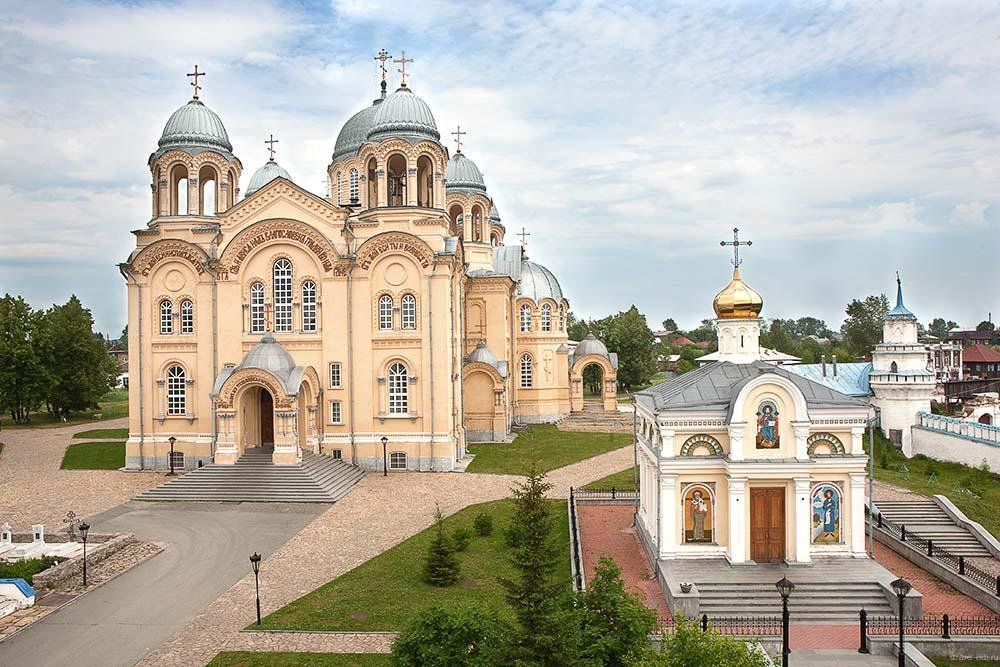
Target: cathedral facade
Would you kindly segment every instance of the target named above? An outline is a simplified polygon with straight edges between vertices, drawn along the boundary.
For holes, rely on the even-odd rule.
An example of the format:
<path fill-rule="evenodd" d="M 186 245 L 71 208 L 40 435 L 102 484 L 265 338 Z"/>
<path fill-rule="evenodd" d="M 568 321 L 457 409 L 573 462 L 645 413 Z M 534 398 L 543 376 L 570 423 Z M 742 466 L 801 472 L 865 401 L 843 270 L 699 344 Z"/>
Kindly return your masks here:
<path fill-rule="evenodd" d="M 273 448 L 274 464 L 296 463 L 306 449 L 372 469 L 449 471 L 465 454 L 466 442 L 504 440 L 515 423 L 555 421 L 569 413 L 582 389 L 582 368 L 594 362 L 604 369 L 606 403 L 614 397 L 614 359 L 591 345 L 574 356 L 567 339 L 568 302 L 554 274 L 527 258 L 522 245 L 505 245 L 506 231 L 478 166 L 458 149 L 453 156 L 443 144 L 430 107 L 407 84 L 404 76 L 398 90 L 388 95 L 384 79 L 381 96 L 346 121 L 336 140 L 328 170 L 329 191 L 319 196 L 297 185 L 273 157 L 253 174 L 242 197 L 239 186 L 243 171 L 221 119 L 196 96 L 171 116 L 148 163 L 152 180 L 152 218 L 134 233 L 137 247 L 120 267 L 128 288 L 130 376 L 130 423 L 125 466 L 135 469 L 164 469 L 172 462 L 181 468 L 234 463 L 251 447 Z"/>

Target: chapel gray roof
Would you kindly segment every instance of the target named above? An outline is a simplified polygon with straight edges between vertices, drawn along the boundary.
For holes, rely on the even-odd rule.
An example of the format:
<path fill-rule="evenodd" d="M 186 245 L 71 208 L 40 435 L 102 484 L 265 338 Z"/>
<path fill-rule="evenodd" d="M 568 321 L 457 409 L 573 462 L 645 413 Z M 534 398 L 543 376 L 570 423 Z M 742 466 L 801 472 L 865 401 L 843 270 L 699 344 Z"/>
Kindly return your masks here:
<path fill-rule="evenodd" d="M 502 220 L 495 204 L 492 204 L 489 215 L 489 219 L 494 222 L 498 223 Z"/>
<path fill-rule="evenodd" d="M 292 180 L 288 172 L 272 159 L 271 159 L 255 171 L 250 180 L 245 192 L 245 196 L 248 196 L 276 178 L 282 177 L 288 180 Z"/>
<path fill-rule="evenodd" d="M 366 140 L 374 119 L 376 108 L 383 100 L 375 99 L 373 104 L 357 112 L 345 123 L 337 137 L 332 159 L 336 160 L 349 155 L 354 155 Z"/>
<path fill-rule="evenodd" d="M 516 281 L 520 280 L 522 263 L 522 248 L 518 245 L 500 246 L 494 249 L 493 256 L 493 264 L 495 271 L 501 274 L 508 275 Z"/>
<path fill-rule="evenodd" d="M 869 379 L 872 369 L 872 362 L 856 363 L 837 363 L 836 368 L 836 377 L 834 373 L 834 366 L 832 362 L 825 365 L 825 375 L 823 364 L 794 364 L 784 367 L 787 371 L 826 386 L 845 395 L 858 397 L 871 395 Z"/>
<path fill-rule="evenodd" d="M 518 295 L 525 297 L 537 302 L 547 298 L 560 302 L 564 297 L 560 286 L 554 275 L 544 266 L 528 260 L 523 260 L 521 266 L 520 279 L 518 283 Z"/>
<path fill-rule="evenodd" d="M 433 114 L 425 101 L 406 87 L 400 87 L 375 107 L 375 113 L 366 139 L 373 141 L 396 137 L 415 143 L 421 140 L 439 141 L 440 137 Z"/>
<path fill-rule="evenodd" d="M 261 337 L 260 342 L 247 352 L 238 366 L 225 366 L 217 377 L 212 395 L 218 395 L 225 381 L 234 373 L 240 370 L 249 368 L 265 370 L 281 381 L 288 395 L 296 395 L 305 370 L 303 366 L 296 366 L 293 356 L 269 333 Z"/>
<path fill-rule="evenodd" d="M 477 165 L 462 153 L 458 152 L 450 158 L 447 164 L 445 177 L 446 191 L 451 192 L 461 192 L 471 194 L 477 193 L 486 194 L 487 190 L 483 176 Z"/>
<path fill-rule="evenodd" d="M 158 143 L 158 154 L 174 148 L 178 148 L 196 152 L 200 150 L 215 150 L 227 153 L 232 153 L 232 146 L 225 128 L 218 115 L 199 100 L 193 99 L 173 113 L 165 125 Z"/>
<path fill-rule="evenodd" d="M 781 376 L 793 382 L 803 395 L 809 408 L 851 408 L 866 407 L 868 402 L 851 397 L 789 371 L 782 367 L 758 361 L 746 364 L 736 364 L 729 362 L 712 363 L 675 377 L 636 394 L 636 400 L 655 411 L 666 410 L 695 410 L 728 409 L 744 385 L 752 379 L 762 374 L 773 374 Z"/>
<path fill-rule="evenodd" d="M 609 353 L 605 344 L 592 333 L 588 333 L 575 347 L 569 363 L 571 368 L 576 360 L 589 355 L 596 355 L 606 357 L 611 363 L 613 368 L 618 369 L 618 355 L 615 353 Z"/>

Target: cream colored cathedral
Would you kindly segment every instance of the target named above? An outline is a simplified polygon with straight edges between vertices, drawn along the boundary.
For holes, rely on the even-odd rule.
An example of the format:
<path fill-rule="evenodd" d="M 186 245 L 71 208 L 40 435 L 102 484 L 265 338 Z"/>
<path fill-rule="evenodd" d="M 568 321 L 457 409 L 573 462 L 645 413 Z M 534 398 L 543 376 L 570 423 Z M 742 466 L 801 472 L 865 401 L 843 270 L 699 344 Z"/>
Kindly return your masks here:
<path fill-rule="evenodd" d="M 397 91 L 381 96 L 347 120 L 337 137 L 327 171 L 329 191 L 319 196 L 297 185 L 273 158 L 254 172 L 242 194 L 239 185 L 243 170 L 220 118 L 196 96 L 171 115 L 149 160 L 152 188 L 152 220 L 135 232 L 136 248 L 120 267 L 129 288 L 130 420 L 126 467 L 163 469 L 168 464 L 173 437 L 174 465 L 190 469 L 207 463 L 234 464 L 248 448 L 272 448 L 274 464 L 297 463 L 306 450 L 370 468 L 449 471 L 455 468 L 469 441 L 503 440 L 517 423 L 554 421 L 583 406 L 582 368 L 593 363 L 603 368 L 605 407 L 615 407 L 615 357 L 591 337 L 572 349 L 566 331 L 569 304 L 552 272 L 527 258 L 521 245 L 505 245 L 506 232 L 476 164 L 458 149 L 453 155 L 443 144 L 430 107 L 406 84 L 406 72 Z"/>

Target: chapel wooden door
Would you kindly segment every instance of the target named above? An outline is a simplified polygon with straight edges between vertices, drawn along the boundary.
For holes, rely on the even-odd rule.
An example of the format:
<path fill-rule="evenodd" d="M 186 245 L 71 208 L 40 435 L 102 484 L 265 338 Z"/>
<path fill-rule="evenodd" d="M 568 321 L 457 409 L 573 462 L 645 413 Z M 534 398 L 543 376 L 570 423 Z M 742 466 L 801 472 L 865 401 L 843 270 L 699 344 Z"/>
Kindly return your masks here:
<path fill-rule="evenodd" d="M 751 559 L 756 562 L 782 562 L 785 554 L 785 490 L 781 488 L 751 488 L 750 525 Z"/>
<path fill-rule="evenodd" d="M 261 439 L 260 446 L 274 446 L 274 427 L 273 400 L 271 395 L 267 390 L 261 389 L 260 412 L 261 428 L 260 426 Z"/>

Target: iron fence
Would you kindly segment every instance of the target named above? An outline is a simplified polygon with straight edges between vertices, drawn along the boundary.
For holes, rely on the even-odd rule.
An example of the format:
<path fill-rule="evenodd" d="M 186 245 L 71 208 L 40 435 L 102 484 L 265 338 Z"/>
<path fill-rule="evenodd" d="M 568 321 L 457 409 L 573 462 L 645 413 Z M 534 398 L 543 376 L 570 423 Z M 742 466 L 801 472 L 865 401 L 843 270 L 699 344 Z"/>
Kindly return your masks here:
<path fill-rule="evenodd" d="M 579 492 L 570 487 L 568 501 L 569 517 L 571 568 L 573 575 L 573 583 L 575 592 L 584 590 L 584 569 L 578 524 L 576 501 Z"/>
<path fill-rule="evenodd" d="M 874 521 L 876 526 L 902 542 L 907 543 L 939 562 L 954 572 L 975 582 L 992 591 L 995 595 L 1000 596 L 1000 576 L 995 575 L 967 562 L 964 556 L 956 555 L 941 547 L 934 544 L 933 540 L 921 536 L 907 529 L 905 524 L 898 524 L 885 517 L 879 511 L 872 517 L 870 507 L 866 505 L 865 512 L 868 521 Z"/>
<path fill-rule="evenodd" d="M 954 617 L 947 614 L 940 615 L 926 615 L 920 618 L 903 618 L 904 635 L 909 636 L 940 637 L 946 639 L 956 636 L 1000 636 L 1000 616 L 962 616 Z M 869 636 L 897 636 L 899 631 L 899 617 L 891 615 L 867 615 L 863 610 L 860 615 L 860 623 L 862 642 Z"/>
<path fill-rule="evenodd" d="M 617 489 L 613 487 L 609 490 L 593 490 L 580 489 L 576 490 L 576 499 L 585 501 L 604 500 L 627 501 L 638 502 L 638 493 L 634 491 L 626 491 Z"/>
<path fill-rule="evenodd" d="M 746 637 L 781 636 L 782 632 L 782 616 L 716 616 L 710 617 L 706 614 L 702 614 L 697 620 L 702 632 L 710 629 L 717 634 Z M 676 620 L 670 619 L 663 624 L 663 632 L 671 636 L 676 632 L 677 624 Z"/>

